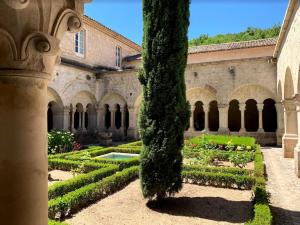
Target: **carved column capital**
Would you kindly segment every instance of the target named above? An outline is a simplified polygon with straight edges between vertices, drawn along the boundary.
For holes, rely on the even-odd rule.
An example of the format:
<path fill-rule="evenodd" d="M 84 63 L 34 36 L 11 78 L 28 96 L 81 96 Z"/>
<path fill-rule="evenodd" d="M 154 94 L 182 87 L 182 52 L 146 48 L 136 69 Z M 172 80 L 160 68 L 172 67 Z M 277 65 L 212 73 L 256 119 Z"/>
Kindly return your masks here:
<path fill-rule="evenodd" d="M 59 45 L 65 31 L 76 32 L 82 27 L 81 16 L 83 12 L 83 0 L 4 0 L 0 2 L 0 76 L 11 74 L 13 76 L 50 78 L 52 71 L 57 60 L 57 56 L 59 52 Z"/>

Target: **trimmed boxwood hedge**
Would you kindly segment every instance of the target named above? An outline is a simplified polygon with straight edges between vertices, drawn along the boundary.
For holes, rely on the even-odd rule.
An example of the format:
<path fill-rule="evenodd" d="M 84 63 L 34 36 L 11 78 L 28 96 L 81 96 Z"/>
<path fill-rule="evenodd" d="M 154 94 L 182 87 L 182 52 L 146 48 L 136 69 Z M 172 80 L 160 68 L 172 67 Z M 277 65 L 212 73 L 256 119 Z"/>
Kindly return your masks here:
<path fill-rule="evenodd" d="M 98 169 L 103 168 L 109 166 L 109 165 L 101 163 L 93 162 L 88 162 L 69 160 L 58 158 L 53 158 L 48 160 L 48 169 L 51 170 L 58 169 L 56 170 L 70 171 L 73 169 L 75 169 L 83 165 L 83 168 L 82 168 L 85 173 L 88 172 Z"/>
<path fill-rule="evenodd" d="M 105 168 L 99 169 L 91 172 L 87 174 L 82 174 L 77 176 L 72 179 L 56 183 L 48 187 L 48 198 L 51 199 L 63 195 L 67 193 L 75 190 L 83 186 L 87 185 L 91 183 L 94 183 L 104 178 L 113 174 L 119 170 L 119 167 L 115 165 L 110 165 Z"/>
<path fill-rule="evenodd" d="M 60 222 L 52 220 L 49 220 L 48 223 L 48 225 L 69 225 L 66 223 Z"/>
<path fill-rule="evenodd" d="M 103 198 L 116 192 L 123 188 L 136 178 L 138 178 L 138 174 L 139 166 L 128 168 L 111 176 L 105 178 L 98 182 L 87 185 L 74 191 L 68 193 L 61 197 L 53 199 L 48 202 L 48 208 L 49 218 L 53 219 L 58 217 L 62 217 L 69 216 L 74 213 L 78 211 L 84 207 L 93 203 Z"/>
<path fill-rule="evenodd" d="M 183 170 L 186 171 L 193 171 L 193 170 L 201 172 L 205 172 L 220 173 L 225 173 L 239 175 L 247 175 L 249 176 L 254 174 L 254 171 L 252 170 L 238 168 L 224 167 L 212 167 L 208 166 L 192 165 L 183 165 Z"/>
<path fill-rule="evenodd" d="M 228 188 L 249 189 L 253 188 L 252 187 L 255 183 L 255 178 L 251 176 L 243 175 L 238 175 L 227 173 L 226 173 L 204 172 L 195 170 L 187 171 L 184 170 L 182 173 L 182 177 L 183 177 L 185 182 L 194 184 L 210 186 Z"/>
<path fill-rule="evenodd" d="M 246 223 L 246 225 L 271 225 L 272 223 L 272 214 L 269 205 L 269 196 L 266 190 L 265 182 L 266 184 L 265 175 L 265 171 L 262 152 L 261 153 L 260 147 L 258 144 L 257 147 L 255 154 L 255 172 L 256 184 L 253 188 L 254 196 L 254 216 L 253 220 Z"/>

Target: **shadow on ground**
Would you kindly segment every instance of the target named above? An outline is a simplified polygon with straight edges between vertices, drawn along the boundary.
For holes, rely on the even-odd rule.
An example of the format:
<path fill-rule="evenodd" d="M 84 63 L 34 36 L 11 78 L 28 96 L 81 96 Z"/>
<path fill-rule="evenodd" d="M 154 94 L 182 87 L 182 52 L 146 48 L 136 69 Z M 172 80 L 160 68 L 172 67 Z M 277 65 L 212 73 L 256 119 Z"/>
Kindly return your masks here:
<path fill-rule="evenodd" d="M 153 210 L 158 212 L 176 216 L 196 217 L 216 221 L 225 221 L 233 223 L 243 223 L 250 220 L 251 218 L 252 205 L 250 201 L 230 201 L 223 198 L 215 197 L 180 197 L 178 198 L 169 198 L 164 200 L 159 203 L 155 201 L 150 201 L 147 203 L 147 207 Z"/>
<path fill-rule="evenodd" d="M 273 225 L 296 225 L 300 224 L 300 208 L 299 211 L 293 211 L 277 207 L 270 206 L 273 217 Z"/>

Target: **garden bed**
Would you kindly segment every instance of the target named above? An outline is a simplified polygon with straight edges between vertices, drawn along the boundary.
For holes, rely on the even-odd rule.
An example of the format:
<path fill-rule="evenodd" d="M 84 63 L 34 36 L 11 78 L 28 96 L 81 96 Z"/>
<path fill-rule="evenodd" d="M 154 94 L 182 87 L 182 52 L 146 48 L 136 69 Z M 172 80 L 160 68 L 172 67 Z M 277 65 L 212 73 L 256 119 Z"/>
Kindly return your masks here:
<path fill-rule="evenodd" d="M 208 225 L 213 224 L 242 224 L 251 219 L 251 191 L 243 191 L 219 188 L 206 187 L 188 184 L 184 184 L 183 189 L 172 198 L 168 200 L 159 207 L 149 204 L 147 207 L 147 201 L 142 196 L 139 181 L 134 181 L 122 190 L 84 209 L 65 222 L 71 225 L 94 225 L 98 224 L 115 225 L 125 224 L 132 225 L 140 225 L 161 224 L 165 225 L 184 224 L 195 225 L 204 224 Z"/>

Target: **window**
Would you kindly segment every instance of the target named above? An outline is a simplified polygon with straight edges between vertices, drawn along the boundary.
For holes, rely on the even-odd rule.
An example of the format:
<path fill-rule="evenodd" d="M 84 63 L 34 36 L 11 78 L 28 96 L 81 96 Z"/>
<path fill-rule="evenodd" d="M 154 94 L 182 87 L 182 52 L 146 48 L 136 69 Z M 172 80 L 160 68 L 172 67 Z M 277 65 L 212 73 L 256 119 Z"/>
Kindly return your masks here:
<path fill-rule="evenodd" d="M 118 46 L 116 48 L 116 65 L 117 67 L 121 67 L 122 59 L 122 48 Z"/>
<path fill-rule="evenodd" d="M 86 31 L 82 30 L 81 31 L 75 34 L 75 52 L 81 55 L 84 55 L 85 39 L 85 32 Z"/>

